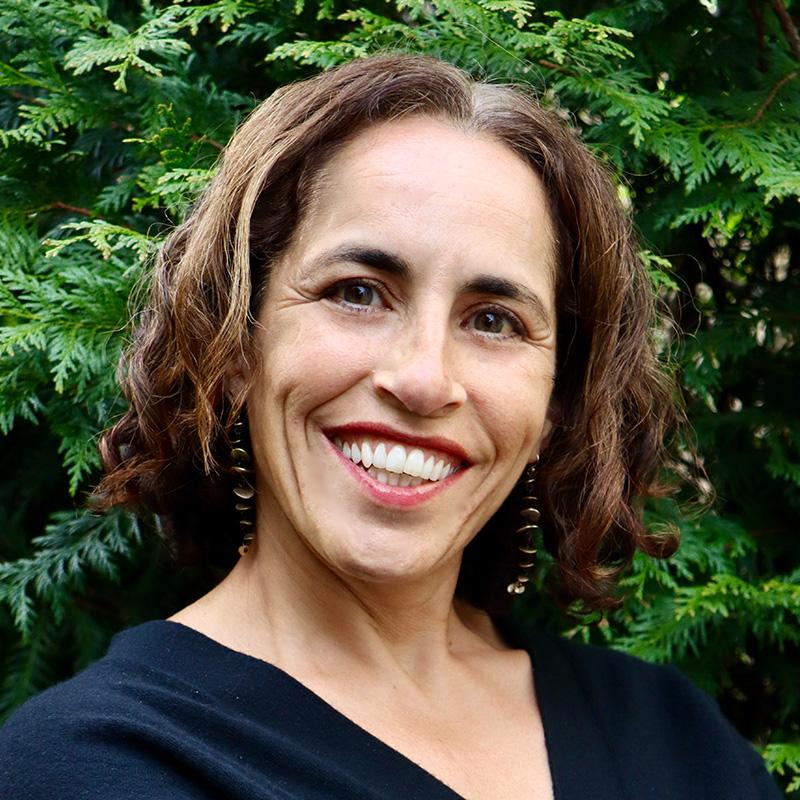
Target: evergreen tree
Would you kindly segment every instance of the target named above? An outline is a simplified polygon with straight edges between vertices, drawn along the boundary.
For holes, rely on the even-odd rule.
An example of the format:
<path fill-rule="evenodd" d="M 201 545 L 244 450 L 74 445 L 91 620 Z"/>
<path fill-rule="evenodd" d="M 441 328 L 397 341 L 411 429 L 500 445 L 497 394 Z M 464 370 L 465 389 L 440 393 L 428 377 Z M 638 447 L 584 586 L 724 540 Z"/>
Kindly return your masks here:
<path fill-rule="evenodd" d="M 167 616 L 220 578 L 212 572 L 179 571 L 170 565 L 154 519 L 136 520 L 123 511 L 95 517 L 85 509 L 85 495 L 99 476 L 96 435 L 124 409 L 114 370 L 152 253 L 170 226 L 180 221 L 212 173 L 222 145 L 255 103 L 286 82 L 389 47 L 441 56 L 481 78 L 525 83 L 571 124 L 614 171 L 642 235 L 655 290 L 674 313 L 678 330 L 663 330 L 664 356 L 679 378 L 704 469 L 702 514 L 675 499 L 648 504 L 649 525 L 680 527 L 683 547 L 669 562 L 638 558 L 624 581 L 629 597 L 618 611 L 579 620 L 564 619 L 538 598 L 524 612 L 571 635 L 617 647 L 650 660 L 675 663 L 719 699 L 728 716 L 763 752 L 791 796 L 800 796 L 800 547 L 795 532 L 800 510 L 800 405 L 798 397 L 800 318 L 800 39 L 791 4 L 778 0 L 723 4 L 717 0 L 633 0 L 620 4 L 487 0 L 363 2 L 355 9 L 338 0 L 305 3 L 229 0 L 208 3 L 105 0 L 0 0 L 0 411 L 2 482 L 0 560 L 0 635 L 3 662 L 0 709 L 5 715 L 27 697 L 102 655 L 114 631 L 150 618 Z M 671 467 L 679 479 L 693 470 L 690 448 Z"/>

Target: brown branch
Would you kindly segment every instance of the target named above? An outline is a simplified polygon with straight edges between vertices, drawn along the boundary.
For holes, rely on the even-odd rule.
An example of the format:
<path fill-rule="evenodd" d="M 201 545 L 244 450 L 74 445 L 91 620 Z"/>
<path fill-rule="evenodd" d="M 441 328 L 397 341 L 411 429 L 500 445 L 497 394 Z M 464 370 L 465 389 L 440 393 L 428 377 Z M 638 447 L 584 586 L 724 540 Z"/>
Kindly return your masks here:
<path fill-rule="evenodd" d="M 224 151 L 224 145 L 217 141 L 208 137 L 204 136 L 192 135 L 191 138 L 194 142 L 195 141 L 208 144 L 220 151 Z"/>
<path fill-rule="evenodd" d="M 546 68 L 560 72 L 573 77 L 575 76 L 575 72 L 563 66 L 553 62 L 546 59 L 538 59 L 537 63 Z"/>
<path fill-rule="evenodd" d="M 772 0 L 772 7 L 779 20 L 781 27 L 790 47 L 792 53 L 795 59 L 800 61 L 800 34 L 788 11 L 780 0 Z"/>
<path fill-rule="evenodd" d="M 26 102 L 32 104 L 40 106 L 44 106 L 47 104 L 45 102 L 37 98 L 27 96 L 13 89 L 10 93 L 11 97 L 14 99 Z"/>
<path fill-rule="evenodd" d="M 758 108 L 751 118 L 741 122 L 732 122 L 719 126 L 723 128 L 747 127 L 757 124 L 782 87 L 786 84 L 800 75 L 800 71 L 796 70 L 782 77 L 772 88 L 764 101 Z"/>
<path fill-rule="evenodd" d="M 74 206 L 60 201 L 55 201 L 49 205 L 39 209 L 39 211 L 61 210 L 77 214 L 91 218 L 96 215 L 90 210 L 86 208 Z"/>

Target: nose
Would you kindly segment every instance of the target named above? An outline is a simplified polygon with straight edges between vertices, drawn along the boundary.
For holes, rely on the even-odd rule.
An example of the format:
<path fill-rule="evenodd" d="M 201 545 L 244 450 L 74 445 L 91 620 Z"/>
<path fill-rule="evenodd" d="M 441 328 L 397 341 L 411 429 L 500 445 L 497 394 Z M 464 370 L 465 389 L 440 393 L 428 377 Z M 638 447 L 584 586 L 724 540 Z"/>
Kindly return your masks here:
<path fill-rule="evenodd" d="M 465 387 L 454 378 L 452 345 L 442 331 L 443 326 L 430 326 L 413 326 L 413 330 L 406 330 L 403 336 L 393 339 L 383 366 L 373 371 L 373 386 L 383 399 L 398 407 L 403 408 L 419 416 L 435 417 L 447 415 L 464 404 L 467 397 Z"/>

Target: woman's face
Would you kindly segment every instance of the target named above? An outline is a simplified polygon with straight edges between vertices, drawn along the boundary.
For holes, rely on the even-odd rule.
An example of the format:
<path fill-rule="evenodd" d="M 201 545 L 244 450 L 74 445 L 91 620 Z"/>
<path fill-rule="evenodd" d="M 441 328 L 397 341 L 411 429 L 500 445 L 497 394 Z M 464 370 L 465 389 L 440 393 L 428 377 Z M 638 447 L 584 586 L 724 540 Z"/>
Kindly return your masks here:
<path fill-rule="evenodd" d="M 488 137 L 465 134 L 438 120 L 414 117 L 371 126 L 337 153 L 293 243 L 276 266 L 257 321 L 262 363 L 247 401 L 257 476 L 259 537 L 276 537 L 304 548 L 337 574 L 374 582 L 416 580 L 457 568 L 461 552 L 509 493 L 523 469 L 538 454 L 546 428 L 555 363 L 554 244 L 543 189 L 537 176 L 515 153 Z"/>

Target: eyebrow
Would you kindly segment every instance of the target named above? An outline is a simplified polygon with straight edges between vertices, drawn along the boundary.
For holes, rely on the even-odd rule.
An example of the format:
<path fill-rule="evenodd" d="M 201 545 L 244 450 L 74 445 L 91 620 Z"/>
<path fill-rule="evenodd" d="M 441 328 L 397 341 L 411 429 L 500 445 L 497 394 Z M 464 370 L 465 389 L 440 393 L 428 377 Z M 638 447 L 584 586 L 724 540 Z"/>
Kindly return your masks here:
<path fill-rule="evenodd" d="M 399 256 L 380 249 L 355 245 L 345 245 L 325 252 L 317 259 L 313 260 L 312 271 L 343 261 L 363 264 L 406 281 L 411 277 L 412 271 L 407 261 Z M 541 298 L 522 283 L 484 273 L 463 283 L 459 288 L 462 293 L 482 294 L 505 298 L 523 303 L 533 308 L 535 312 L 546 325 L 551 326 L 551 316 Z"/>
<path fill-rule="evenodd" d="M 393 275 L 401 279 L 409 279 L 411 275 L 411 269 L 408 263 L 400 257 L 377 248 L 346 245 L 324 252 L 319 258 L 314 260 L 312 267 L 313 271 L 337 262 L 345 261 L 364 264 L 373 268 Z"/>

